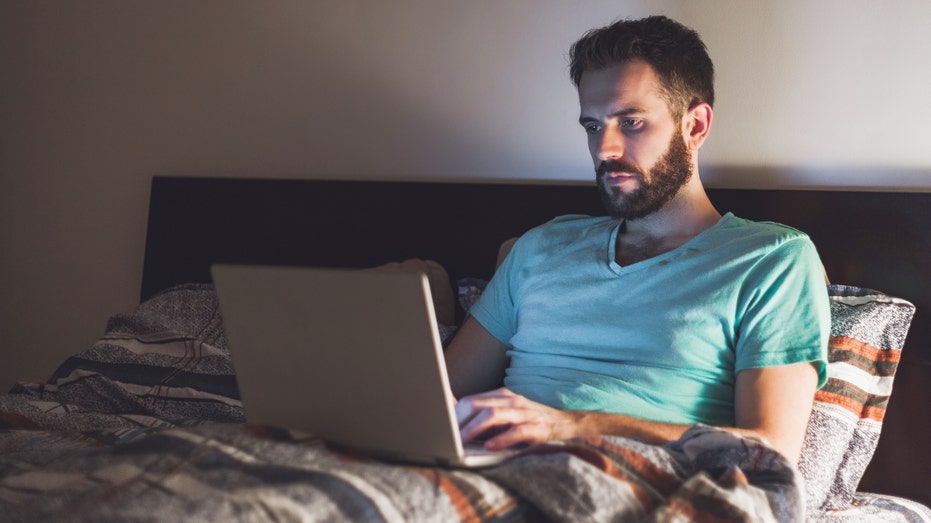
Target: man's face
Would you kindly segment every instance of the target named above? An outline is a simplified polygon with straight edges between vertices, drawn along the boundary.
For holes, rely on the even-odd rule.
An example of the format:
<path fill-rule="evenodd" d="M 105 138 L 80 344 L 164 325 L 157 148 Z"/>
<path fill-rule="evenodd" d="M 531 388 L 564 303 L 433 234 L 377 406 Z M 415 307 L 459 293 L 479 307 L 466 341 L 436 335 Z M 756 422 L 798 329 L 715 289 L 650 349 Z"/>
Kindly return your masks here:
<path fill-rule="evenodd" d="M 585 72 L 582 76 L 579 89 L 581 111 L 580 122 L 587 132 L 589 147 L 595 167 L 598 186 L 607 211 L 614 217 L 629 219 L 641 218 L 659 210 L 675 197 L 692 177 L 692 156 L 685 143 L 679 121 L 674 119 L 665 100 L 660 94 L 660 82 L 652 67 L 641 61 L 632 61 L 599 70 Z"/>

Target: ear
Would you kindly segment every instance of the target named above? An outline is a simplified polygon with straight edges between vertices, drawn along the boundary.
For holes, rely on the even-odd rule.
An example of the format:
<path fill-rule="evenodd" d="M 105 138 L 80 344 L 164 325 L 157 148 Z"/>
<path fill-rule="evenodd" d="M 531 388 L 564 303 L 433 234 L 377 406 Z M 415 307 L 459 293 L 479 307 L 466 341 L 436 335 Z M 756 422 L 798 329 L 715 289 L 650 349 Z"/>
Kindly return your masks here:
<path fill-rule="evenodd" d="M 694 152 L 700 148 L 709 134 L 713 118 L 713 111 L 710 105 L 706 103 L 699 103 L 694 105 L 688 110 L 683 119 L 683 135 L 690 150 Z"/>

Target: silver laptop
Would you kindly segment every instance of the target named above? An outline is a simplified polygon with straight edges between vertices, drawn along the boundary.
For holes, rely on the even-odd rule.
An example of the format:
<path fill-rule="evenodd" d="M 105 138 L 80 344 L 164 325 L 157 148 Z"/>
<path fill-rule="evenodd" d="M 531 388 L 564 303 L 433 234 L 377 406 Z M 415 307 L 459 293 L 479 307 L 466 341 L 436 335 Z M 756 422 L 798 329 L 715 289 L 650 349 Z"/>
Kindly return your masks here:
<path fill-rule="evenodd" d="M 423 274 L 339 269 L 216 265 L 211 268 L 247 421 L 309 432 L 338 445 L 397 460 L 470 467 L 494 465 L 514 453 L 486 451 L 478 445 L 466 452 L 460 437 L 427 277 Z"/>

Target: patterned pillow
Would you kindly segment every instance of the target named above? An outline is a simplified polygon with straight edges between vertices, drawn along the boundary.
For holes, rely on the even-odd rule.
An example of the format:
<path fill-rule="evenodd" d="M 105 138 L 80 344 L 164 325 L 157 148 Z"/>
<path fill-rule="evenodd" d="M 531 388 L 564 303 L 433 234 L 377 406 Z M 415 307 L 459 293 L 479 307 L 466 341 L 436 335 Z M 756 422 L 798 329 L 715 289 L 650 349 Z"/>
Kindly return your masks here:
<path fill-rule="evenodd" d="M 849 508 L 858 484 L 875 451 L 902 348 L 915 308 L 910 302 L 872 290 L 832 284 L 828 287 L 831 304 L 832 325 L 829 345 L 828 384 L 817 392 L 798 466 L 806 483 L 808 513 L 826 510 Z"/>

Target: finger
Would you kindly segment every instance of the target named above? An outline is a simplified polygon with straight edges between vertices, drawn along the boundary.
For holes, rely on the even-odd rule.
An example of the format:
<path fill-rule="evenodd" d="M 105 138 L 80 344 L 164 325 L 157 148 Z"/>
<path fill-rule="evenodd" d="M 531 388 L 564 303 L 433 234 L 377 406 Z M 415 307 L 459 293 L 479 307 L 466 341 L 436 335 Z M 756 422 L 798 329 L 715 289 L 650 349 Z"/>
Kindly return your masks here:
<path fill-rule="evenodd" d="M 500 388 L 495 390 L 464 397 L 457 402 L 454 409 L 457 416 L 457 423 L 461 426 L 474 416 L 479 411 L 485 408 L 505 407 L 514 405 L 513 398 L 519 397 L 505 388 Z"/>
<path fill-rule="evenodd" d="M 490 433 L 498 432 L 516 423 L 521 423 L 527 419 L 527 414 L 519 409 L 495 407 L 491 408 L 476 409 L 471 417 L 468 418 L 465 423 L 460 426 L 460 433 L 464 441 L 469 441 L 478 437 L 486 436 Z"/>
<path fill-rule="evenodd" d="M 463 398 L 455 405 L 454 409 L 457 419 L 457 423 L 460 427 L 473 417 L 475 416 L 476 410 L 473 405 L 471 398 Z"/>
<path fill-rule="evenodd" d="M 465 424 L 460 426 L 460 433 L 464 442 L 480 437 L 484 437 L 490 434 L 498 434 L 516 425 L 531 423 L 538 417 L 533 410 L 524 408 L 497 407 L 478 409 L 475 413 Z"/>
<path fill-rule="evenodd" d="M 477 411 L 465 424 L 460 426 L 460 433 L 463 441 L 470 441 L 479 437 L 486 435 L 490 432 L 497 431 L 507 426 L 507 422 L 503 420 L 500 414 L 496 416 L 492 411 L 485 409 Z"/>
<path fill-rule="evenodd" d="M 546 426 L 527 423 L 523 424 L 513 425 L 508 429 L 493 437 L 486 441 L 485 446 L 490 450 L 500 450 L 523 444 L 531 444 L 542 443 L 551 440 L 550 436 L 551 430 Z"/>
<path fill-rule="evenodd" d="M 525 398 L 514 394 L 504 395 L 499 395 L 486 394 L 482 395 L 472 396 L 468 397 L 471 407 L 476 410 L 487 408 L 505 408 L 518 409 L 531 407 L 533 403 Z"/>

